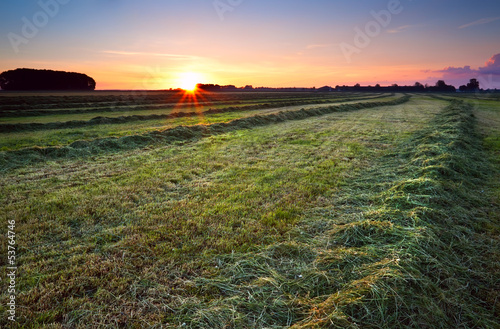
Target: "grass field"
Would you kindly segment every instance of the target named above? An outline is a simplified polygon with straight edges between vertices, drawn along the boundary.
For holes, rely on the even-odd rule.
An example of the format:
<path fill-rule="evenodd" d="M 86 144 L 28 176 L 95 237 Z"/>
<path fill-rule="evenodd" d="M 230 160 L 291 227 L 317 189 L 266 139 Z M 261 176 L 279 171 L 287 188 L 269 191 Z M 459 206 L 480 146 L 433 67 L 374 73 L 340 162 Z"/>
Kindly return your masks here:
<path fill-rule="evenodd" d="M 18 101 L 12 96 L 0 97 L 0 135 L 1 139 L 0 150 L 6 151 L 31 146 L 44 146 L 69 144 L 77 140 L 114 136 L 125 136 L 183 124 L 187 125 L 228 121 L 237 118 L 254 115 L 265 109 L 269 112 L 314 107 L 319 104 L 338 104 L 364 100 L 374 100 L 380 98 L 391 98 L 387 95 L 364 95 L 352 93 L 323 96 L 317 94 L 313 96 L 309 93 L 276 93 L 272 99 L 267 93 L 257 93 L 250 99 L 248 93 L 241 94 L 239 99 L 230 93 L 217 96 L 210 94 L 195 97 L 188 95 L 184 97 L 168 92 L 163 98 L 153 93 L 150 97 L 137 102 L 123 101 L 115 95 L 115 103 L 105 102 L 106 107 L 84 108 L 86 107 L 68 108 L 78 106 L 100 105 L 99 100 L 105 96 L 95 96 L 97 102 L 91 103 L 88 95 L 77 103 L 70 102 L 63 96 L 47 97 L 51 103 L 45 104 L 25 104 L 26 109 L 16 111 L 12 109 Z M 53 106 L 58 102 L 60 107 L 66 103 L 66 108 L 46 109 L 41 110 L 36 107 Z"/>
<path fill-rule="evenodd" d="M 300 104 L 238 110 L 194 116 L 59 129 L 0 133 L 1 267 L 8 271 L 8 221 L 15 221 L 16 323 L 0 317 L 0 326 L 18 328 L 458 328 L 499 328 L 500 306 L 500 102 L 494 97 L 459 96 L 337 94 L 315 101 L 311 95 L 302 96 Z M 29 98 L 21 111 L 73 109 L 93 101 L 89 95 L 48 96 L 39 103 Z M 247 94 L 214 101 L 247 107 L 250 102 L 280 104 L 293 101 L 287 95 Z M 17 119 L 11 114 L 5 122 L 30 123 L 53 114 L 25 113 Z M 1 280 L 0 313 L 7 314 L 8 284 Z M 14 95 L 0 101 L 5 111 L 12 111 L 21 96 Z M 53 108 L 54 97 L 67 97 L 67 107 Z M 96 102 L 114 102 L 119 95 L 100 95 Z M 92 117 L 74 112 L 70 120 L 88 121 Z"/>

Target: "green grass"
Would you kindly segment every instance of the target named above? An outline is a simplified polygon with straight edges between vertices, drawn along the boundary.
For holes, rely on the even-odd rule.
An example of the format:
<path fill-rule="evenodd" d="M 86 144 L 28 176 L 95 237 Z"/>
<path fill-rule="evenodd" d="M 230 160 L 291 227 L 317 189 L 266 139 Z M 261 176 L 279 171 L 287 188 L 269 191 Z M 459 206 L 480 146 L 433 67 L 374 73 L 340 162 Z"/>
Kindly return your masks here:
<path fill-rule="evenodd" d="M 56 122 L 79 121 L 87 121 L 97 117 L 117 118 L 116 117 L 137 115 L 138 116 L 161 115 L 166 115 L 177 112 L 204 112 L 210 109 L 222 109 L 230 107 L 240 108 L 251 105 L 269 105 L 275 103 L 273 102 L 266 103 L 250 101 L 246 101 L 244 102 L 238 102 L 234 105 L 225 103 L 221 104 L 210 104 L 206 105 L 202 104 L 198 105 L 192 104 L 181 104 L 170 106 L 162 106 L 155 105 L 153 110 L 149 108 L 143 109 L 140 107 L 130 109 L 126 107 L 120 107 L 112 111 L 80 111 L 84 113 L 70 113 L 66 114 L 60 113 L 64 110 L 54 110 L 51 115 L 39 116 L 15 117 L 6 117 L 0 119 L 0 124 L 6 124 L 23 123 L 27 124 L 32 123 L 43 123 L 43 124 Z M 309 101 L 314 103 L 314 99 Z M 332 102 L 336 102 L 335 98 Z M 306 99 L 304 102 L 308 102 Z"/>
<path fill-rule="evenodd" d="M 38 93 L 23 93 L 3 92 L 0 96 L 0 118 L 10 118 L 30 116 L 34 117 L 39 116 L 69 114 L 83 114 L 95 112 L 116 112 L 139 111 L 161 107 L 175 107 L 193 105 L 224 105 L 228 106 L 242 104 L 273 103 L 285 102 L 303 103 L 335 101 L 344 98 L 372 98 L 384 95 L 379 93 L 326 93 L 304 92 L 231 92 L 227 93 L 221 92 L 214 93 L 200 92 L 196 94 L 196 98 L 181 92 L 174 91 L 140 92 L 124 92 L 109 93 L 101 92 L 83 93 L 84 96 L 70 96 L 66 93 L 62 95 L 58 93 L 49 96 Z"/>
<path fill-rule="evenodd" d="M 210 113 L 187 117 L 177 118 L 167 118 L 133 121 L 128 121 L 126 116 L 123 123 L 105 124 L 104 123 L 85 126 L 80 126 L 77 121 L 72 127 L 59 129 L 41 130 L 16 132 L 15 130 L 8 132 L 0 133 L 0 151 L 16 150 L 28 147 L 37 146 L 39 147 L 67 145 L 79 140 L 89 140 L 108 137 L 119 137 L 144 133 L 154 131 L 160 129 L 166 129 L 181 125 L 209 124 L 229 121 L 265 113 L 267 114 L 282 111 L 286 111 L 295 110 L 303 108 L 307 109 L 317 107 L 319 105 L 297 105 L 277 108 L 270 108 L 265 110 L 259 109 L 252 110 L 218 113 Z M 359 101 L 347 101 L 343 102 L 333 103 L 336 105 L 354 103 Z M 383 101 L 389 101 L 397 98 L 388 96 L 381 99 Z M 370 99 L 367 100 L 358 102 L 369 102 Z M 331 104 L 324 104 L 323 106 L 327 106 Z"/>
<path fill-rule="evenodd" d="M 92 107 L 99 103 L 90 102 L 81 104 L 89 107 L 71 107 L 75 104 L 69 104 L 61 109 L 62 104 L 57 104 L 60 108 L 56 109 L 21 110 L 14 107 L 10 110 L 2 110 L 0 104 L 0 124 L 29 123 L 46 123 L 72 121 L 81 121 L 90 120 L 96 117 L 115 117 L 137 115 L 142 116 L 156 114 L 168 114 L 172 112 L 202 112 L 211 109 L 222 109 L 230 107 L 241 108 L 252 106 L 259 106 L 262 108 L 268 108 L 284 106 L 283 104 L 291 104 L 300 105 L 330 103 L 354 100 L 373 99 L 382 97 L 386 97 L 390 94 L 371 95 L 353 94 L 328 94 L 328 97 L 295 97 L 290 99 L 282 98 L 280 94 L 275 97 L 268 97 L 263 99 L 259 99 L 257 94 L 255 98 L 249 99 L 244 98 L 240 99 L 235 98 L 229 101 L 205 101 L 202 96 L 194 101 L 189 97 L 183 100 L 179 99 L 177 103 L 168 103 L 159 100 L 155 103 L 141 104 L 141 102 L 133 103 L 130 105 L 116 105 L 112 103 L 104 103 L 103 106 Z"/>
<path fill-rule="evenodd" d="M 324 115 L 229 131 L 196 140 L 163 144 L 82 158 L 60 158 L 6 171 L 0 179 L 3 222 L 15 218 L 18 253 L 18 327 L 132 328 L 175 327 L 200 328 L 395 328 L 400 327 L 459 328 L 495 328 L 498 311 L 498 221 L 489 216 L 499 210 L 491 175 L 496 144 L 489 142 L 499 127 L 491 123 L 483 138 L 475 133 L 475 122 L 468 107 L 460 104 L 445 108 L 448 102 L 415 95 L 408 103 Z M 474 112 L 481 124 L 480 113 L 498 119 L 498 112 L 487 105 Z M 1 289 L 0 312 L 5 312 L 6 289 Z M 1 253 L 6 254 L 6 236 L 0 238 Z M 7 325 L 5 316 L 0 324 Z"/>
<path fill-rule="evenodd" d="M 500 101 L 488 99 L 473 99 L 473 103 L 476 108 L 476 115 L 477 113 L 480 128 L 483 135 L 484 146 L 489 152 L 491 160 L 499 169 L 500 167 L 500 118 L 498 114 L 500 111 Z M 492 180 L 494 193 L 497 200 L 500 200 L 500 172 Z M 491 217 L 500 220 L 500 217 L 498 213 L 490 213 Z"/>
<path fill-rule="evenodd" d="M 315 107 L 311 106 L 307 108 L 291 107 L 259 111 L 256 115 L 251 115 L 233 120 L 224 119 L 217 123 L 187 126 L 183 125 L 178 125 L 172 128 L 159 130 L 155 129 L 149 132 L 140 134 L 128 134 L 120 138 L 112 137 L 99 138 L 88 141 L 84 140 L 76 141 L 69 145 L 60 147 L 34 147 L 17 150 L 10 150 L 0 153 L 0 166 L 1 170 L 32 164 L 33 162 L 65 157 L 81 157 L 106 152 L 115 152 L 120 150 L 150 146 L 156 143 L 167 143 L 177 141 L 185 141 L 200 138 L 204 136 L 223 133 L 237 129 L 244 129 L 256 126 L 272 124 L 288 120 L 299 120 L 314 116 L 319 116 L 338 111 L 350 111 L 384 105 L 396 105 L 407 101 L 410 96 L 404 96 L 395 99 L 391 97 L 385 101 L 371 102 L 366 101 L 330 106 Z M 57 138 L 50 141 L 57 144 Z M 82 128 L 82 132 L 89 133 Z"/>
<path fill-rule="evenodd" d="M 175 324 L 185 323 L 192 328 L 221 328 L 229 324 L 239 328 L 270 327 L 317 328 L 476 328 L 497 328 L 499 311 L 498 298 L 499 251 L 498 224 L 486 211 L 495 209 L 480 194 L 484 192 L 486 179 L 491 178 L 490 165 L 485 161 L 480 138 L 475 134 L 470 106 L 455 104 L 441 112 L 430 125 L 399 144 L 397 148 L 387 153 L 363 173 L 351 180 L 351 185 L 341 189 L 346 196 L 332 200 L 332 204 L 311 209 L 285 242 L 278 242 L 254 252 L 233 254 L 217 258 L 221 269 L 217 275 L 193 280 L 198 292 L 197 298 L 180 300 L 167 319 Z M 216 299 L 206 298 L 206 294 L 220 296 Z"/>

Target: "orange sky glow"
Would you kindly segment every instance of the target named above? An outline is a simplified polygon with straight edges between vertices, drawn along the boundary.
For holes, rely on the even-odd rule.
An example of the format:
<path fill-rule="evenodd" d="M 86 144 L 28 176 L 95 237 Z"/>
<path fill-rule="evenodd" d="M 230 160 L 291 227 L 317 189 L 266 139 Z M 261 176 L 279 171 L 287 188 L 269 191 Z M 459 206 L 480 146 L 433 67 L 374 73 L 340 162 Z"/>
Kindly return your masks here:
<path fill-rule="evenodd" d="M 500 65 L 498 35 L 500 28 L 500 2 L 487 0 L 476 2 L 459 1 L 361 0 L 355 3 L 337 0 L 299 1 L 293 2 L 278 0 L 271 3 L 262 0 L 216 1 L 209 0 L 136 2 L 129 0 L 79 1 L 43 0 L 53 5 L 51 11 L 34 2 L 25 1 L 0 4 L 3 13 L 8 13 L 0 23 L 3 36 L 0 40 L 0 71 L 18 68 L 52 69 L 85 73 L 97 80 L 97 89 L 166 89 L 183 87 L 187 80 L 224 85 L 280 87 L 313 87 L 360 84 L 365 85 L 390 84 L 411 85 L 417 82 L 434 84 L 439 78 L 457 86 L 477 77 L 485 88 L 500 88 Z"/>

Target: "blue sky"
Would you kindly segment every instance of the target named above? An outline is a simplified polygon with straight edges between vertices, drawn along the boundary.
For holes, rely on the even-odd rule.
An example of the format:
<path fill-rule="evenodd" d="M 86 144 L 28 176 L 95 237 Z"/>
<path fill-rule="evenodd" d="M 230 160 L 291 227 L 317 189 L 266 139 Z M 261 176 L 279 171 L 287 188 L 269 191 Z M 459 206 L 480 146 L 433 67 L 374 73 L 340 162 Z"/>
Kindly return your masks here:
<path fill-rule="evenodd" d="M 96 79 L 99 89 L 152 89 L 177 87 L 186 73 L 194 74 L 201 82 L 226 84 L 264 86 L 302 86 L 306 87 L 343 84 L 412 84 L 416 81 L 432 84 L 440 78 L 457 86 L 478 77 L 483 87 L 500 88 L 500 58 L 494 56 L 500 53 L 500 1 L 402 0 L 354 0 L 350 1 L 330 0 L 303 1 L 293 0 L 142 0 L 43 0 L 37 1 L 19 0 L 0 3 L 0 71 L 22 67 L 56 69 L 87 73 Z M 384 26 L 373 17 L 373 13 L 390 13 L 388 24 Z M 36 33 L 29 29 L 28 23 L 35 27 Z M 359 31 L 365 34 L 365 38 L 359 37 Z M 397 8 L 392 14 L 389 8 Z"/>

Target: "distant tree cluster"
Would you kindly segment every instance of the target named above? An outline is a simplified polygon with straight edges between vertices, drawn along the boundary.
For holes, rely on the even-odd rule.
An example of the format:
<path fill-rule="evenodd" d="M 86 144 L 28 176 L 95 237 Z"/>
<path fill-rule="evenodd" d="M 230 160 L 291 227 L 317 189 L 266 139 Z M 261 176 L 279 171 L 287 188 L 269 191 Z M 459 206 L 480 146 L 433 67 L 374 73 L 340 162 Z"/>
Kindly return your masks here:
<path fill-rule="evenodd" d="M 352 86 L 336 86 L 334 91 L 354 91 L 358 92 L 360 91 L 383 92 L 456 92 L 456 88 L 451 85 L 447 85 L 444 80 L 440 80 L 433 86 L 424 85 L 418 82 L 411 86 L 400 86 L 397 84 L 393 84 L 390 86 L 380 86 L 380 84 L 376 84 L 375 86 L 362 86 L 359 84 Z M 319 89 L 323 89 L 328 87 L 323 87 Z"/>
<path fill-rule="evenodd" d="M 316 89 L 315 87 L 311 88 L 299 88 L 295 87 L 287 88 L 283 88 L 261 87 L 254 87 L 251 85 L 247 85 L 244 87 L 237 87 L 234 85 L 229 85 L 207 84 L 197 84 L 197 89 L 201 90 L 214 92 L 219 91 L 272 91 L 287 92 L 310 91 L 315 91 Z"/>
<path fill-rule="evenodd" d="M 4 90 L 94 90 L 96 86 L 95 80 L 85 74 L 61 71 L 28 69 L 24 68 L 20 69 L 6 71 L 0 74 L 0 87 Z"/>
<path fill-rule="evenodd" d="M 459 87 L 459 90 L 462 92 L 475 92 L 480 90 L 479 83 L 477 80 L 478 79 L 470 79 L 470 81 L 467 85 L 463 85 Z"/>
<path fill-rule="evenodd" d="M 216 84 L 197 84 L 197 89 L 198 89 L 206 91 L 233 91 L 238 89 L 236 86 L 232 85 L 223 85 L 223 86 Z"/>
<path fill-rule="evenodd" d="M 446 84 L 444 80 L 438 80 L 435 85 L 424 85 L 419 82 L 409 86 L 400 86 L 397 84 L 393 84 L 389 86 L 381 86 L 379 83 L 374 86 L 362 86 L 358 83 L 353 86 L 341 85 L 343 86 L 337 85 L 336 87 L 326 86 L 318 88 L 284 88 L 254 87 L 250 85 L 239 88 L 233 85 L 203 84 L 198 84 L 196 88 L 206 91 L 249 91 L 253 90 L 258 91 L 270 91 L 291 92 L 306 91 L 311 92 L 315 91 L 322 92 L 347 91 L 358 92 L 427 92 L 452 93 L 458 90 L 452 85 Z M 469 84 L 460 87 L 460 91 L 475 91 L 479 90 L 479 82 L 475 79 L 471 79 Z"/>

